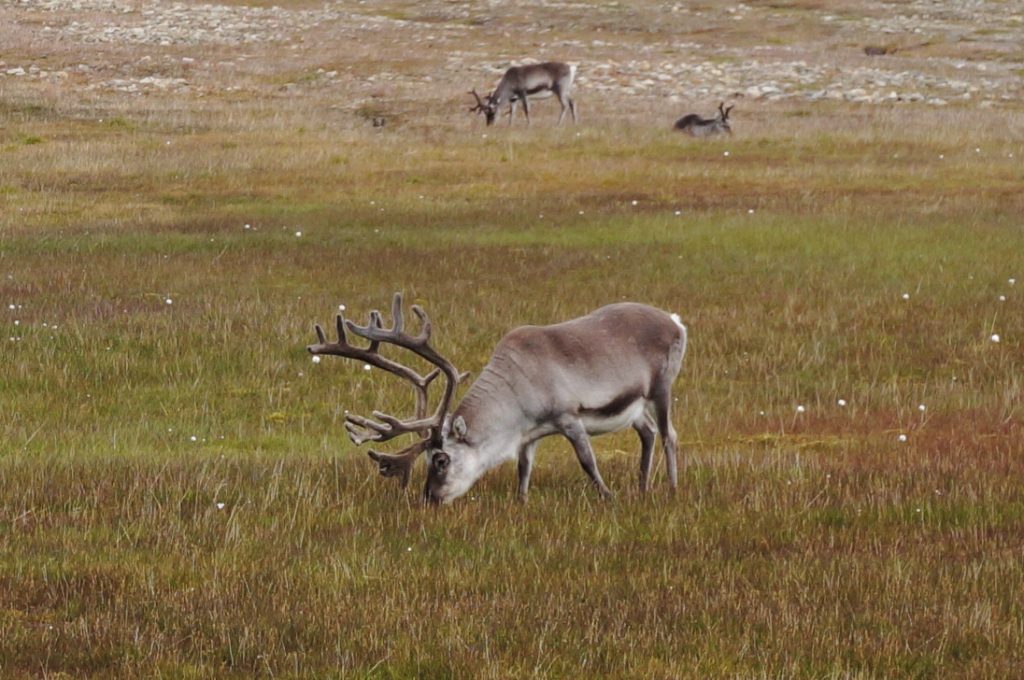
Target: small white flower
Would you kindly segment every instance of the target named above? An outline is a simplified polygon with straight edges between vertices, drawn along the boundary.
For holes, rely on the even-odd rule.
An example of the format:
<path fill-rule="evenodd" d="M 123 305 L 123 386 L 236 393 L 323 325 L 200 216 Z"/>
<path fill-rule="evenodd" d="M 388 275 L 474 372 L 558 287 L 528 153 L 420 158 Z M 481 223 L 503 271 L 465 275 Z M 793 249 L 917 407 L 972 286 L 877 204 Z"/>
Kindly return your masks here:
<path fill-rule="evenodd" d="M 1015 285 L 1016 281 L 1016 279 L 1014 278 L 1009 278 L 1008 281 L 1009 285 Z"/>
<path fill-rule="evenodd" d="M 925 412 L 927 407 L 926 406 L 925 404 L 919 404 L 918 406 L 918 410 L 921 412 Z"/>
<path fill-rule="evenodd" d="M 408 547 L 407 548 L 407 552 L 411 552 L 412 551 L 412 547 L 410 546 Z"/>
<path fill-rule="evenodd" d="M 903 293 L 901 297 L 902 297 L 903 300 L 909 300 L 910 298 L 910 294 L 908 293 Z"/>
<path fill-rule="evenodd" d="M 220 510 L 224 509 L 225 505 L 225 503 L 223 502 L 217 502 L 216 505 L 217 509 Z"/>
<path fill-rule="evenodd" d="M 634 199 L 634 200 L 631 201 L 631 205 L 633 206 L 637 206 L 638 205 L 638 201 Z"/>
<path fill-rule="evenodd" d="M 723 154 L 724 157 L 728 157 L 730 154 L 730 152 L 729 151 L 725 151 Z"/>
<path fill-rule="evenodd" d="M 173 303 L 173 299 L 171 298 L 166 298 L 165 300 L 165 304 L 168 305 L 172 305 Z"/>
<path fill-rule="evenodd" d="M 346 309 L 346 305 L 342 304 L 341 303 L 338 307 L 339 311 L 345 311 Z"/>
<path fill-rule="evenodd" d="M 837 400 L 837 402 L 838 406 L 843 407 L 847 406 L 847 401 L 841 398 Z"/>
<path fill-rule="evenodd" d="M 999 334 L 992 334 L 990 338 L 991 342 L 995 343 L 999 343 L 1000 342 L 1000 338 Z"/>
<path fill-rule="evenodd" d="M 15 310 L 16 308 L 17 307 L 13 304 L 9 304 L 8 307 L 9 310 Z"/>
<path fill-rule="evenodd" d="M 681 216 L 682 212 L 681 210 L 677 210 L 674 212 L 675 216 Z"/>
<path fill-rule="evenodd" d="M 748 209 L 748 214 L 754 214 L 754 209 Z"/>
<path fill-rule="evenodd" d="M 905 434 L 900 434 L 898 437 L 898 441 L 901 442 L 906 442 L 907 440 L 907 435 Z"/>
<path fill-rule="evenodd" d="M 364 371 L 370 371 L 371 369 L 371 365 L 369 364 L 364 364 L 364 368 L 363 366 Z"/>
<path fill-rule="evenodd" d="M 245 224 L 244 227 L 245 230 L 249 230 L 251 229 L 251 225 L 249 224 Z"/>
<path fill-rule="evenodd" d="M 198 440 L 197 436 L 193 435 L 190 437 L 190 441 L 195 442 Z"/>
<path fill-rule="evenodd" d="M 980 153 L 981 151 L 981 149 L 977 147 L 976 146 L 975 151 L 976 153 Z"/>
<path fill-rule="evenodd" d="M 296 231 L 294 236 L 298 238 L 302 236 L 302 231 Z"/>
<path fill-rule="evenodd" d="M 922 509 L 920 508 L 916 508 L 915 512 L 920 513 L 922 512 Z"/>
<path fill-rule="evenodd" d="M 944 159 L 944 154 L 940 154 L 939 157 L 939 159 Z"/>
<path fill-rule="evenodd" d="M 796 412 L 799 413 L 804 413 L 806 409 L 803 405 L 798 405 L 796 408 Z"/>
<path fill-rule="evenodd" d="M 762 410 L 758 412 L 760 416 L 764 416 L 765 415 L 765 411 Z"/>
<path fill-rule="evenodd" d="M 20 326 L 20 320 L 15 320 L 14 323 L 15 326 Z"/>
<path fill-rule="evenodd" d="M 582 210 L 580 210 L 579 213 L 579 215 L 584 215 L 584 211 Z"/>
<path fill-rule="evenodd" d="M 311 359 L 312 363 L 316 364 L 320 363 L 321 359 L 321 357 L 317 355 L 313 355 Z"/>
<path fill-rule="evenodd" d="M 485 133 L 486 134 L 482 134 L 482 138 L 485 139 L 489 136 Z"/>
<path fill-rule="evenodd" d="M 1005 302 L 1006 300 L 1006 296 L 1004 295 L 1000 295 L 999 294 L 998 299 L 1001 302 Z"/>

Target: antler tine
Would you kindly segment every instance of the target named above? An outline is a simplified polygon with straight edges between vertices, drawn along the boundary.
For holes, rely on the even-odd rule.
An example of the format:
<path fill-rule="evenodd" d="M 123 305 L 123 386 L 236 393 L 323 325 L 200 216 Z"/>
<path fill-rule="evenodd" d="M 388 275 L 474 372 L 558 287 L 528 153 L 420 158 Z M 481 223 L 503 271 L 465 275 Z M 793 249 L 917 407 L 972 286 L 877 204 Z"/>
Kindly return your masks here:
<path fill-rule="evenodd" d="M 412 310 L 419 320 L 421 325 L 421 333 L 415 338 L 425 344 L 429 341 L 432 331 L 432 323 L 429 317 L 423 308 L 418 305 L 413 305 Z"/>
<path fill-rule="evenodd" d="M 376 326 L 378 328 L 383 328 L 383 322 L 380 313 L 376 310 L 372 310 L 370 313 L 370 319 L 369 323 Z M 379 350 L 379 341 L 370 341 L 369 350 L 375 353 Z"/>
<path fill-rule="evenodd" d="M 470 109 L 470 112 L 476 112 L 484 109 L 485 105 L 478 94 L 474 88 L 468 93 L 475 97 L 477 104 L 476 106 Z"/>
<path fill-rule="evenodd" d="M 392 318 L 393 320 L 392 331 L 397 334 L 401 334 L 404 329 L 404 317 L 402 309 L 402 297 L 401 293 L 396 293 L 392 302 Z"/>
<path fill-rule="evenodd" d="M 384 477 L 401 476 L 400 483 L 403 488 L 407 486 L 411 469 L 416 460 L 429 443 L 429 439 L 424 439 L 416 442 L 395 454 L 388 454 L 369 449 L 368 454 L 371 459 L 378 464 L 379 472 Z"/>

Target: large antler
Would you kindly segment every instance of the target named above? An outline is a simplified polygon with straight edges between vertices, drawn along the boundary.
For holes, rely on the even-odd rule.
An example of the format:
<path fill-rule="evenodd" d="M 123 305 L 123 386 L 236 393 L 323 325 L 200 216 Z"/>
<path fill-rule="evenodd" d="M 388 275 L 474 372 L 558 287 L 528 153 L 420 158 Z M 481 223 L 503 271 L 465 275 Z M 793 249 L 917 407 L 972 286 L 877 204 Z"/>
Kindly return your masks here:
<path fill-rule="evenodd" d="M 373 416 L 382 422 L 376 422 L 356 416 L 348 416 L 350 422 L 377 433 L 380 437 L 369 435 L 371 439 L 387 440 L 401 434 L 426 430 L 439 430 L 453 398 L 456 387 L 465 374 L 461 375 L 452 363 L 436 352 L 429 344 L 432 327 L 430 319 L 420 306 L 414 304 L 411 309 L 421 322 L 421 331 L 416 337 L 404 332 L 404 319 L 401 293 L 395 293 L 392 305 L 393 326 L 383 329 L 378 312 L 371 313 L 371 321 L 367 326 L 359 327 L 351 321 L 344 322 L 348 330 L 374 343 L 383 342 L 407 349 L 435 366 L 447 378 L 444 393 L 433 415 L 428 418 L 419 418 L 409 421 L 402 421 L 380 411 L 374 411 Z"/>
<path fill-rule="evenodd" d="M 476 92 L 474 88 L 468 93 L 475 97 L 477 105 L 468 110 L 472 113 L 483 111 L 487 108 L 484 102 Z"/>
<path fill-rule="evenodd" d="M 381 316 L 377 310 L 371 311 L 369 324 L 361 328 L 338 313 L 336 321 L 338 336 L 338 342 L 327 342 L 323 329 L 318 325 L 314 326 L 320 342 L 307 348 L 313 354 L 325 354 L 357 359 L 403 378 L 413 385 L 416 396 L 416 411 L 414 420 L 403 421 L 376 410 L 373 415 L 379 422 L 354 414 L 345 413 L 345 426 L 351 440 L 358 445 L 370 441 L 384 442 L 403 434 L 416 432 L 424 438 L 394 455 L 370 450 L 369 455 L 378 465 L 383 476 L 401 476 L 402 487 L 407 485 L 412 464 L 438 431 L 452 401 L 457 384 L 469 374 L 459 374 L 453 365 L 429 346 L 431 323 L 424 311 L 417 304 L 411 308 L 421 321 L 422 328 L 419 335 L 411 336 L 405 333 L 401 293 L 395 293 L 392 306 L 393 324 L 390 329 L 384 329 Z M 425 376 L 378 353 L 381 342 L 406 348 L 437 367 Z M 428 386 L 442 372 L 447 380 L 444 395 L 435 412 L 430 418 L 426 418 Z M 367 348 L 359 348 L 348 343 L 345 328 L 371 342 Z"/>

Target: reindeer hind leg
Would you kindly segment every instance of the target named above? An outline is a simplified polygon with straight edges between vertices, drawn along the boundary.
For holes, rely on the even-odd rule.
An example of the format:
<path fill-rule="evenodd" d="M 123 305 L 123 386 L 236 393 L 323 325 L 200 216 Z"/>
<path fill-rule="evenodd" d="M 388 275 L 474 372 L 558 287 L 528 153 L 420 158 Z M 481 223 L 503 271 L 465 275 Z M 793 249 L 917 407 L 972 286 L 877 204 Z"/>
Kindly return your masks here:
<path fill-rule="evenodd" d="M 672 423 L 670 414 L 671 402 L 671 392 L 666 389 L 654 397 L 655 416 L 659 433 L 661 437 L 662 447 L 664 451 L 668 481 L 671 489 L 675 490 L 677 486 L 677 435 Z"/>
<path fill-rule="evenodd" d="M 650 415 L 646 413 L 632 425 L 641 440 L 641 451 L 639 481 L 640 492 L 646 493 L 650 488 L 650 475 L 652 466 L 654 445 L 657 432 L 656 424 Z"/>

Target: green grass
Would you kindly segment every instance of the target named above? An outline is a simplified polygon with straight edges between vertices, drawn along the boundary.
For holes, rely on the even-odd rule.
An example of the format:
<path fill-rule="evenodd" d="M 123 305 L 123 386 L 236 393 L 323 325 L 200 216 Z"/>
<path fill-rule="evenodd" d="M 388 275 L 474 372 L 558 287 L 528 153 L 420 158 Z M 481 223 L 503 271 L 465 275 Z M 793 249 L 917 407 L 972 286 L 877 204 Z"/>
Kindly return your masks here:
<path fill-rule="evenodd" d="M 272 103 L 201 100 L 188 112 L 151 99 L 110 112 L 27 102 L 12 96 L 0 111 L 0 676 L 227 677 L 1009 677 L 1024 663 L 1022 390 L 1024 386 L 1024 236 L 1020 128 L 996 124 L 1014 114 L 978 111 L 988 124 L 966 129 L 958 110 L 929 111 L 910 129 L 904 111 L 804 107 L 771 126 L 756 121 L 733 139 L 700 143 L 668 135 L 657 124 L 606 120 L 556 131 L 541 116 L 531 131 L 472 128 L 437 111 L 386 130 L 340 129 L 329 106 L 278 110 Z M 600 504 L 564 441 L 542 445 L 528 506 L 514 501 L 514 469 L 496 469 L 456 504 L 434 512 L 384 479 L 342 433 L 344 411 L 410 411 L 409 390 L 390 377 L 330 358 L 313 365 L 304 348 L 343 302 L 358 321 L 398 290 L 431 312 L 437 346 L 464 370 L 480 371 L 497 340 L 516 324 L 556 322 L 625 298 L 679 312 L 691 331 L 674 414 L 685 462 L 678 494 L 668 495 L 661 472 L 649 497 L 636 492 L 637 443 L 631 432 L 595 439 L 599 464 L 617 498 Z"/>

